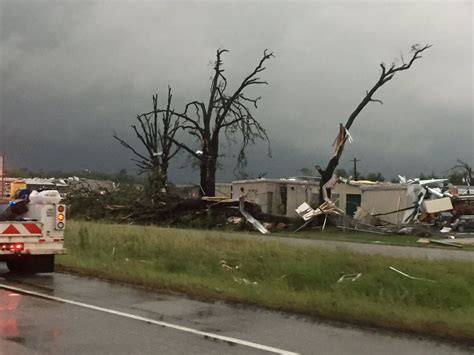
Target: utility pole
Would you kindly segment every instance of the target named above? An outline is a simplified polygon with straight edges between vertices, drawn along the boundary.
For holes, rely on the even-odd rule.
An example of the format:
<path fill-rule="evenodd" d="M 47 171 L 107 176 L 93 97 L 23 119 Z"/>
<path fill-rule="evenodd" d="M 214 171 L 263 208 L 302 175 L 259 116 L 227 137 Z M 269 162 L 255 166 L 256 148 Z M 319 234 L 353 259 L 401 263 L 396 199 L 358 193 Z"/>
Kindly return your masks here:
<path fill-rule="evenodd" d="M 350 161 L 354 161 L 353 162 L 354 169 L 353 167 L 354 173 L 354 178 L 356 181 L 358 177 L 357 168 L 357 162 L 358 162 L 362 161 L 360 160 L 355 157 Z"/>

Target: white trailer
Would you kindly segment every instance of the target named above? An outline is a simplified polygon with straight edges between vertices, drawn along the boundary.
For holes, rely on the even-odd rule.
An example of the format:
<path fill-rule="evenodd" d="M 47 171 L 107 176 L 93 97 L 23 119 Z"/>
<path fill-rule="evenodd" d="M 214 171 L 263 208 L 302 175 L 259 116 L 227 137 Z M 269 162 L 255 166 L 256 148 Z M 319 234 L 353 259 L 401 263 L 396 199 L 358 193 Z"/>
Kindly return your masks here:
<path fill-rule="evenodd" d="M 28 211 L 22 214 L 13 220 L 0 221 L 0 262 L 6 262 L 10 271 L 22 273 L 50 272 L 54 272 L 54 259 L 56 254 L 63 254 L 67 251 L 64 247 L 64 232 L 66 221 L 66 205 L 59 203 L 30 203 L 27 205 Z M 0 202 L 0 209 L 3 211 L 9 207 L 9 201 L 4 200 Z"/>

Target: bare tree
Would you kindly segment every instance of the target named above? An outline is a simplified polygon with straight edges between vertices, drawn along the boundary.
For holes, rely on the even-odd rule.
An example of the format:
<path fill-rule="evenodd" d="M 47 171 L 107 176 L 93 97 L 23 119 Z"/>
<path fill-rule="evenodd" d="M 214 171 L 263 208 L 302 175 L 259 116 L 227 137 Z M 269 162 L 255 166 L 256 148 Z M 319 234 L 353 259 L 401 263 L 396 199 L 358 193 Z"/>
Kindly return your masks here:
<path fill-rule="evenodd" d="M 209 96 L 207 102 L 199 101 L 194 101 L 187 104 L 184 113 L 174 113 L 183 120 L 182 129 L 197 141 L 198 148 L 193 150 L 192 145 L 174 140 L 177 145 L 185 150 L 193 157 L 198 160 L 200 167 L 200 184 L 204 195 L 215 196 L 216 171 L 218 166 L 219 150 L 221 141 L 224 137 L 230 142 L 235 142 L 240 135 L 241 143 L 237 160 L 239 168 L 245 166 L 246 162 L 245 150 L 248 145 L 254 143 L 258 139 L 265 140 L 269 145 L 269 139 L 263 126 L 256 120 L 251 111 L 251 107 L 256 108 L 260 97 L 253 98 L 246 96 L 245 91 L 250 87 L 268 83 L 259 78 L 258 74 L 266 69 L 264 65 L 267 60 L 273 57 L 272 53 L 265 50 L 262 57 L 255 68 L 245 77 L 236 90 L 228 94 L 228 83 L 224 72 L 222 56 L 228 50 L 218 49 L 214 64 Z"/>
<path fill-rule="evenodd" d="M 168 86 L 168 94 L 166 108 L 161 110 L 158 106 L 158 95 L 153 95 L 153 111 L 137 115 L 138 124 L 132 124 L 131 126 L 139 141 L 142 149 L 140 151 L 120 137 L 114 132 L 113 137 L 123 146 L 128 149 L 134 154 L 135 158 L 132 159 L 140 170 L 147 173 L 153 199 L 162 191 L 166 191 L 168 180 L 168 170 L 171 159 L 177 154 L 180 148 L 174 144 L 174 139 L 176 134 L 180 128 L 180 122 L 178 117 L 174 115 L 171 107 L 172 97 L 171 88 Z"/>
<path fill-rule="evenodd" d="M 411 47 L 410 58 L 407 62 L 401 54 L 401 64 L 397 65 L 394 61 L 389 67 L 384 63 L 380 63 L 381 73 L 378 79 L 371 89 L 367 91 L 365 96 L 349 117 L 345 125 L 340 125 L 338 134 L 334 143 L 335 147 L 335 151 L 334 155 L 329 161 L 325 169 L 322 169 L 318 164 L 316 167 L 321 176 L 320 189 L 320 203 L 324 203 L 324 195 L 330 197 L 331 191 L 329 186 L 324 187 L 331 179 L 338 164 L 346 142 L 350 138 L 349 131 L 355 119 L 365 107 L 365 106 L 371 102 L 377 102 L 383 105 L 383 101 L 373 98 L 373 96 L 377 90 L 392 79 L 399 72 L 410 69 L 416 60 L 422 58 L 421 53 L 431 47 L 431 45 L 420 46 L 416 44 Z"/>

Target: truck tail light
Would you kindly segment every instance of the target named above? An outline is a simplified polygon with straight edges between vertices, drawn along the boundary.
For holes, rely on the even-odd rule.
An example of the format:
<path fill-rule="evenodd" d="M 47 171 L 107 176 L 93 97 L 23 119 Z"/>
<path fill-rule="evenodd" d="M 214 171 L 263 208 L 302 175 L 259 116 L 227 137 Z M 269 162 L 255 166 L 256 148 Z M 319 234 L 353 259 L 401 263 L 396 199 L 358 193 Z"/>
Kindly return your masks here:
<path fill-rule="evenodd" d="M 61 204 L 56 206 L 56 210 L 55 227 L 56 230 L 63 230 L 65 226 L 65 205 Z"/>
<path fill-rule="evenodd" d="M 0 250 L 3 251 L 22 251 L 24 248 L 24 244 L 22 243 L 4 243 L 0 244 Z"/>

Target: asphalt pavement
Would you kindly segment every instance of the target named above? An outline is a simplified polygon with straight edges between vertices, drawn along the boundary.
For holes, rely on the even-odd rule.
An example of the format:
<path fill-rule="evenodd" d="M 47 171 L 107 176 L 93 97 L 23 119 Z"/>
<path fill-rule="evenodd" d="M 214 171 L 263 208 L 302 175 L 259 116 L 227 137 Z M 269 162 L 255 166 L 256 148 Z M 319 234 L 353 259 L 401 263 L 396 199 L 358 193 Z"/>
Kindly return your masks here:
<path fill-rule="evenodd" d="M 474 349 L 425 339 L 336 324 L 330 324 L 303 317 L 246 306 L 217 302 L 203 302 L 176 295 L 164 294 L 156 291 L 67 274 L 43 274 L 25 277 L 10 274 L 0 262 L 0 340 L 0 354 L 212 354 L 290 354 L 294 353 L 313 354 L 472 354 Z"/>

